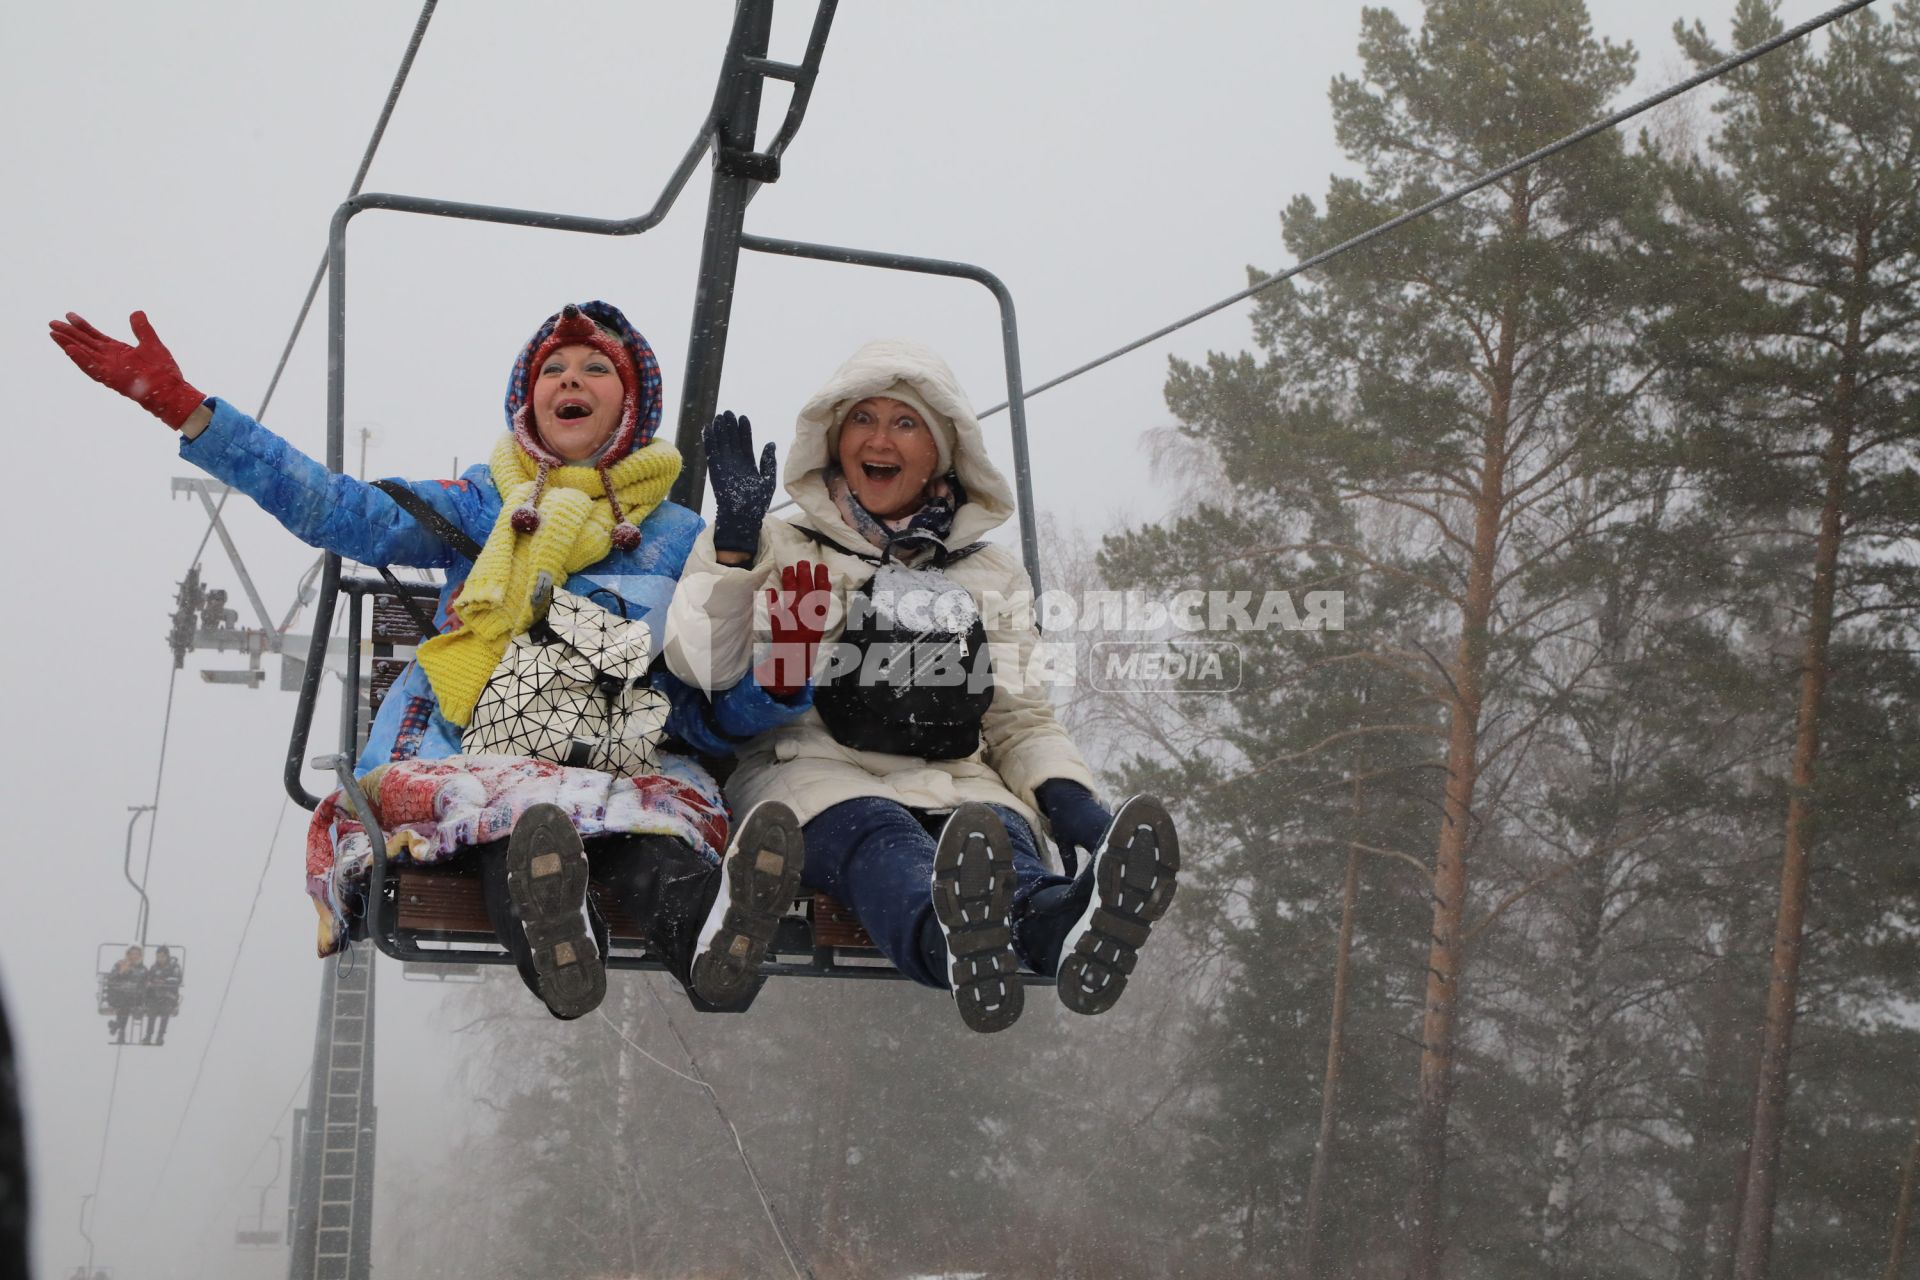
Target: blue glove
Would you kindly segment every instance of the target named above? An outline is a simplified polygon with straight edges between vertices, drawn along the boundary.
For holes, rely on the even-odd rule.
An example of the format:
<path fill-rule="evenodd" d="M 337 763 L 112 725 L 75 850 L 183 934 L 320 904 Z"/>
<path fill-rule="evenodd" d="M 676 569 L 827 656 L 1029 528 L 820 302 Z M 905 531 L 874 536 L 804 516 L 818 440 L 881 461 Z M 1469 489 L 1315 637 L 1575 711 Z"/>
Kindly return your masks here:
<path fill-rule="evenodd" d="M 1035 796 L 1048 821 L 1067 875 L 1077 875 L 1078 859 L 1076 850 L 1085 850 L 1090 859 L 1098 849 L 1113 820 L 1112 814 L 1100 805 L 1086 787 L 1075 781 L 1057 778 L 1046 781 L 1035 788 Z"/>
<path fill-rule="evenodd" d="M 750 420 L 727 411 L 717 416 L 703 434 L 707 472 L 715 497 L 714 543 L 716 550 L 755 555 L 759 547 L 761 527 L 770 505 L 775 485 L 775 444 L 768 442 L 755 468 Z"/>

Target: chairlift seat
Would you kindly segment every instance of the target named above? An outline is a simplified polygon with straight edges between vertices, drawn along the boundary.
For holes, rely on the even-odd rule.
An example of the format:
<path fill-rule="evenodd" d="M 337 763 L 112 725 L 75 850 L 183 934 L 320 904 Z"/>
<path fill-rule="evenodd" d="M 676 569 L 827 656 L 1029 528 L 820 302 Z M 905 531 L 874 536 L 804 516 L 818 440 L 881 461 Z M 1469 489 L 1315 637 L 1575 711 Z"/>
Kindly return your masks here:
<path fill-rule="evenodd" d="M 486 914 L 478 872 L 463 859 L 432 866 L 387 862 L 384 836 L 369 820 L 364 797 L 352 775 L 349 755 L 315 758 L 314 767 L 332 769 L 375 844 L 365 908 L 351 921 L 352 937 L 372 939 L 378 949 L 396 959 L 445 972 L 445 966 L 512 963 L 511 957 L 499 944 Z M 907 980 L 877 948 L 848 908 L 827 895 L 803 889 L 781 921 L 762 972 L 770 976 L 841 977 Z M 438 595 L 437 587 L 343 576 L 337 589 L 349 598 L 350 652 L 363 653 L 371 647 L 367 699 L 361 700 L 360 662 L 349 662 L 347 705 L 356 709 L 352 740 L 358 747 L 374 711 L 407 662 L 400 656 L 423 635 L 400 591 L 420 602 Z M 649 953 L 636 923 L 621 910 L 613 894 L 595 885 L 591 891 L 609 929 L 609 968 L 665 970 L 660 958 Z M 1054 979 L 1022 972 L 1018 979 L 1027 984 L 1050 985 Z M 361 642 L 363 626 L 370 644 Z"/>
<path fill-rule="evenodd" d="M 178 943 L 148 944 L 107 942 L 99 944 L 96 954 L 96 1015 L 110 1019 L 123 1018 L 128 1020 L 118 1044 L 157 1047 L 143 1034 L 131 1032 L 132 1020 L 139 1020 L 143 1027 L 153 1018 L 177 1016 L 180 1011 L 186 961 L 186 948 Z M 174 981 L 158 986 L 150 982 L 151 964 L 145 962 L 145 957 L 155 955 L 163 946 L 179 965 Z M 129 947 L 141 945 L 144 953 L 142 969 L 128 981 L 120 981 L 113 969 Z"/>
<path fill-rule="evenodd" d="M 151 963 L 145 962 L 139 978 L 139 987 L 128 990 L 126 994 L 131 997 L 127 1011 L 137 1015 L 148 1014 L 174 1016 L 178 1015 L 186 965 L 186 948 L 180 944 L 145 944 L 143 950 L 149 957 L 164 946 L 179 965 L 180 981 L 170 985 L 163 993 L 156 993 L 147 988 Z M 96 953 L 96 993 L 99 1016 L 116 1016 L 124 1010 L 109 1006 L 109 1000 L 120 995 L 110 990 L 115 965 L 129 947 L 140 945 L 136 943 L 104 942 L 98 945 Z M 154 999 L 155 994 L 164 994 L 165 1004 L 161 1008 Z"/>
<path fill-rule="evenodd" d="M 477 945 L 497 949 L 476 868 L 456 864 L 394 867 L 393 907 L 398 933 L 426 951 L 432 962 L 471 958 L 470 948 Z M 780 923 L 766 969 L 771 973 L 865 970 L 858 976 L 878 976 L 871 971 L 878 966 L 894 977 L 892 968 L 845 906 L 826 895 L 804 889 Z M 590 890 L 609 930 L 611 967 L 663 968 L 660 958 L 650 953 L 638 925 L 609 892 L 596 882 Z"/>

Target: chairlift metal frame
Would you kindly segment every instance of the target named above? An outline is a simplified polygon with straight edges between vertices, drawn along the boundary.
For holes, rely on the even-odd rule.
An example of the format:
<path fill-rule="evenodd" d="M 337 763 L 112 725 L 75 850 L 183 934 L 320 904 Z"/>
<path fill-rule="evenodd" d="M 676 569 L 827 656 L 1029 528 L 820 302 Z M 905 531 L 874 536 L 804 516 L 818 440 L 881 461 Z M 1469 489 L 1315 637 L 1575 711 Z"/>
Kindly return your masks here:
<path fill-rule="evenodd" d="M 248 1219 L 243 1213 L 236 1221 L 235 1248 L 258 1249 L 279 1247 L 283 1242 L 283 1234 L 279 1228 L 269 1229 L 266 1225 L 266 1203 L 268 1194 L 277 1186 L 285 1153 L 283 1140 L 276 1134 L 270 1137 L 276 1148 L 276 1157 L 273 1176 L 268 1183 L 259 1187 L 258 1208 L 251 1227 L 244 1226 Z"/>
<path fill-rule="evenodd" d="M 649 211 L 634 218 L 608 219 L 374 192 L 358 194 L 339 205 L 330 224 L 328 255 L 328 386 L 326 466 L 343 473 L 345 440 L 346 235 L 354 217 L 376 210 L 611 236 L 641 235 L 665 219 L 702 156 L 712 151 L 712 177 L 676 441 L 686 463 L 670 497 L 698 511 L 704 492 L 703 428 L 716 412 L 740 250 L 971 280 L 989 289 L 999 307 L 1023 557 L 1036 592 L 1041 582 L 1014 302 L 1004 283 L 983 268 L 966 263 L 750 235 L 743 230 L 746 207 L 762 184 L 779 180 L 782 157 L 803 121 L 838 0 L 819 0 L 802 61 L 795 65 L 767 58 L 774 0 L 738 0 L 710 112 Z M 304 766 L 334 770 L 347 802 L 368 833 L 373 852 L 362 924 L 380 952 L 404 962 L 438 965 L 512 963 L 490 936 L 453 931 L 419 934 L 401 927 L 399 900 L 405 879 L 422 872 L 390 864 L 385 838 L 352 771 L 359 747 L 360 653 L 365 596 L 395 593 L 433 600 L 439 588 L 343 574 L 340 557 L 328 552 L 323 562 L 314 623 L 283 775 L 289 796 L 310 811 L 321 802 L 301 779 Z M 764 971 L 771 975 L 903 979 L 891 965 L 823 939 L 822 924 L 804 898 L 784 922 Z M 350 601 L 339 752 L 309 757 L 311 729 L 336 602 L 342 594 Z M 761 93 L 766 79 L 786 80 L 793 86 L 785 118 L 766 151 L 755 150 Z M 616 934 L 611 968 L 663 969 Z M 1046 984 L 1053 980 L 1023 973 L 1024 982 Z"/>

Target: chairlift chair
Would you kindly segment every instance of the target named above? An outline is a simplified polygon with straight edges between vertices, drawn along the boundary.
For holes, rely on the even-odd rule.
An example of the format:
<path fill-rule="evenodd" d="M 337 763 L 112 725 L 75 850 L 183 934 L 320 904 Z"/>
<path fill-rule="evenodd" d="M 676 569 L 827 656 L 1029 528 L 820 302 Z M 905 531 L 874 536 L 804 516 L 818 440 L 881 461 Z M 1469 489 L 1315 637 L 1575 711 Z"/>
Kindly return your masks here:
<path fill-rule="evenodd" d="M 124 1018 L 113 1043 L 120 1045 L 144 1045 L 153 1047 L 144 1034 L 152 1017 L 176 1017 L 180 1011 L 186 961 L 186 947 L 175 944 L 155 944 L 102 942 L 96 950 L 96 1002 L 98 1015 L 111 1020 Z M 150 984 L 151 959 L 163 946 L 179 966 L 179 980 L 158 991 Z M 143 965 L 137 978 L 127 983 L 120 982 L 115 967 L 130 948 L 141 948 Z M 132 1032 L 137 1019 L 141 1033 Z"/>
<path fill-rule="evenodd" d="M 792 65 L 767 58 L 773 0 L 739 0 L 711 111 L 648 213 L 629 219 L 608 219 L 380 193 L 360 193 L 339 206 L 331 222 L 328 263 L 328 468 L 344 474 L 346 333 L 346 232 L 354 217 L 376 210 L 613 236 L 641 235 L 664 219 L 699 160 L 711 150 L 713 173 L 676 443 L 686 463 L 671 499 L 698 511 L 704 490 L 703 427 L 715 414 L 740 250 L 971 280 L 992 291 L 999 307 L 1023 558 L 1036 592 L 1041 582 L 1014 307 L 1009 290 L 992 272 L 964 263 L 749 235 L 742 230 L 746 206 L 761 184 L 778 181 L 782 157 L 805 113 L 838 0 L 819 0 L 802 62 Z M 458 865 L 420 866 L 390 863 L 385 838 L 351 769 L 379 700 L 407 663 L 401 651 L 421 641 L 427 617 L 418 602 L 438 599 L 438 586 L 343 573 L 339 556 L 325 555 L 309 651 L 283 775 L 289 796 L 311 811 L 322 800 L 303 783 L 303 768 L 330 769 L 371 842 L 372 857 L 364 909 L 352 922 L 353 936 L 370 938 L 382 953 L 404 962 L 435 966 L 513 963 L 488 926 L 476 870 Z M 773 976 L 902 979 L 841 903 L 804 891 L 781 922 L 763 972 Z M 310 734 L 335 607 L 341 596 L 348 601 L 346 665 L 338 752 L 309 757 Z M 665 969 L 608 894 L 599 898 L 611 932 L 610 968 Z M 787 116 L 764 152 L 754 144 L 762 88 L 768 78 L 792 84 Z M 1053 979 L 1022 973 L 1027 983 L 1050 984 Z M 368 664 L 365 699 L 361 695 L 363 662 Z"/>
<path fill-rule="evenodd" d="M 283 1237 L 279 1228 L 268 1228 L 266 1224 L 266 1203 L 268 1195 L 278 1183 L 284 1146 L 277 1134 L 272 1139 L 276 1148 L 276 1159 L 273 1178 L 259 1188 L 259 1201 L 257 1211 L 250 1226 L 248 1218 L 244 1213 L 236 1220 L 235 1243 L 237 1248 L 260 1249 L 280 1246 Z"/>

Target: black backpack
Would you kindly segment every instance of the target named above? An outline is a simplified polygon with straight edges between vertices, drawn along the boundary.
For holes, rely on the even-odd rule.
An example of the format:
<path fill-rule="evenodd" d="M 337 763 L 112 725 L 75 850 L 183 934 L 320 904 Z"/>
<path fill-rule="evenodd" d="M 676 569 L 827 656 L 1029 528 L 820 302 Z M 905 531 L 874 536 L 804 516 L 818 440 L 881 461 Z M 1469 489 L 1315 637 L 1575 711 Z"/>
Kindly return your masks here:
<path fill-rule="evenodd" d="M 848 550 L 814 530 L 799 530 L 816 542 L 878 565 L 877 573 L 848 597 L 846 626 L 814 682 L 814 705 L 835 740 L 848 748 L 938 760 L 966 759 L 980 749 L 980 726 L 993 698 L 994 680 L 983 620 L 972 596 L 937 572 L 989 545 L 983 542 L 935 555 L 923 569 L 904 569 L 894 585 L 907 586 L 911 576 L 933 570 L 936 578 L 927 584 L 927 606 L 924 611 L 905 609 L 912 592 L 891 592 L 877 601 L 873 590 L 892 562 Z M 954 617 L 952 592 L 966 595 L 968 619 Z M 950 591 L 933 590 L 944 581 Z"/>

